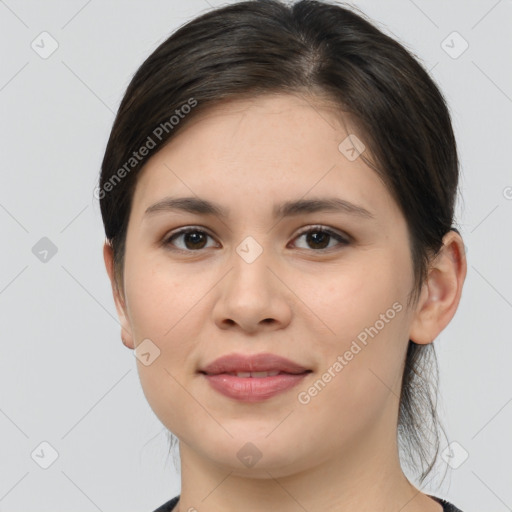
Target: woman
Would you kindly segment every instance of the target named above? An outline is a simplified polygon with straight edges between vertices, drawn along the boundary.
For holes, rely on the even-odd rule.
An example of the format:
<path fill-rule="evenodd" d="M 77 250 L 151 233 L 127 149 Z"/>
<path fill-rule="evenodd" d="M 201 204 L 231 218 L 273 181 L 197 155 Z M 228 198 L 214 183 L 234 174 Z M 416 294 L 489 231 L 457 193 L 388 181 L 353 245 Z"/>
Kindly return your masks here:
<path fill-rule="evenodd" d="M 405 465 L 415 471 L 421 484 L 432 472 L 440 446 L 435 400 L 435 356 L 432 343 L 456 313 L 466 273 L 464 243 L 453 223 L 458 179 L 458 157 L 450 117 L 443 96 L 414 56 L 352 9 L 325 2 L 301 1 L 289 6 L 277 0 L 241 2 L 213 10 L 182 26 L 151 54 L 134 76 L 120 105 L 104 156 L 98 193 L 106 234 L 104 256 L 121 325 L 123 344 L 135 351 L 141 384 L 148 402 L 165 427 L 179 439 L 182 492 L 157 511 L 367 511 L 434 512 L 459 510 L 452 504 L 413 485 L 402 470 Z"/>

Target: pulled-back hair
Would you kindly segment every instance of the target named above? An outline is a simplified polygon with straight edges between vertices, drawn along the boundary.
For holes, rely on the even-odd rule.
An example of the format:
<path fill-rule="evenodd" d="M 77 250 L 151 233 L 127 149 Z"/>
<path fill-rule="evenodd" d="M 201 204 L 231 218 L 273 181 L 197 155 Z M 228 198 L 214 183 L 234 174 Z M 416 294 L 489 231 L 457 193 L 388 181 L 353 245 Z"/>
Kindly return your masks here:
<path fill-rule="evenodd" d="M 137 176 L 147 161 L 197 114 L 225 99 L 242 99 L 277 93 L 306 94 L 330 102 L 339 108 L 340 118 L 347 112 L 357 125 L 357 136 L 367 148 L 360 156 L 381 178 L 403 214 L 407 224 L 414 279 L 408 305 L 416 304 L 431 261 L 441 248 L 443 237 L 452 227 L 458 182 L 458 155 L 449 112 L 443 96 L 427 72 L 409 50 L 381 31 L 352 6 L 309 0 L 302 0 L 290 5 L 274 0 L 239 2 L 212 10 L 183 25 L 153 51 L 133 76 L 119 107 L 105 152 L 97 192 L 107 239 L 113 248 L 116 282 L 123 291 L 123 266 L 127 228 Z M 403 373 L 398 422 L 399 445 L 407 461 L 423 481 L 433 468 L 440 448 L 439 421 L 436 410 L 438 374 L 437 362 L 433 344 L 417 344 L 409 340 Z M 144 157 L 137 152 L 141 147 L 149 148 Z"/>

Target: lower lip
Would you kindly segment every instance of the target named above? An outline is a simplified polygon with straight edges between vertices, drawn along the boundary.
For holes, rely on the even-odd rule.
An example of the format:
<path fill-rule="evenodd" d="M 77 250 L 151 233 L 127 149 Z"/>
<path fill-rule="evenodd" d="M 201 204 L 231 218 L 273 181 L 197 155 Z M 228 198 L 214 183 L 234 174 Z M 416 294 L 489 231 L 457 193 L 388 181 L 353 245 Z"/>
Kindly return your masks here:
<path fill-rule="evenodd" d="M 310 372 L 299 374 L 279 374 L 275 376 L 261 377 L 262 378 L 252 377 L 244 378 L 231 375 L 226 373 L 214 375 L 209 375 L 203 374 L 213 389 L 224 395 L 237 400 L 249 402 L 263 401 L 289 389 L 295 386 L 305 378 Z"/>

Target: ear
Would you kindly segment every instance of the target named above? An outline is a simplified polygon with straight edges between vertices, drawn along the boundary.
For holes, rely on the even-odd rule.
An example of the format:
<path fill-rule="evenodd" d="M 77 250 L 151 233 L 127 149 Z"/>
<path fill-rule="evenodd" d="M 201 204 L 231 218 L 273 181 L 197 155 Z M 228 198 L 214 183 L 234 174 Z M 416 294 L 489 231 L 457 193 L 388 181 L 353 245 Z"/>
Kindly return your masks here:
<path fill-rule="evenodd" d="M 467 270 L 465 250 L 462 238 L 456 231 L 449 231 L 443 238 L 443 246 L 439 253 L 431 264 L 427 279 L 423 286 L 410 329 L 409 339 L 418 344 L 427 344 L 432 342 L 448 324 L 453 317 L 458 307 Z"/>
<path fill-rule="evenodd" d="M 115 278 L 114 267 L 114 258 L 112 246 L 106 241 L 103 248 L 103 254 L 106 268 L 111 284 L 115 304 L 121 326 L 121 338 L 123 339 L 123 343 L 129 348 L 134 349 L 134 342 L 131 328 L 126 311 L 126 305 L 124 295 L 119 289 Z"/>

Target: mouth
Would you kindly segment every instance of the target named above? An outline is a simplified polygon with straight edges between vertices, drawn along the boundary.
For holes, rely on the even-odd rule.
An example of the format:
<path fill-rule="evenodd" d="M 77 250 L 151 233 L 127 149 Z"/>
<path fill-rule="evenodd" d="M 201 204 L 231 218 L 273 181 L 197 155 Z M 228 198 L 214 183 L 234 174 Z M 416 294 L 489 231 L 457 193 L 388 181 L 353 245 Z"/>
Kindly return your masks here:
<path fill-rule="evenodd" d="M 209 373 L 202 371 L 198 372 L 208 376 L 217 375 L 224 375 L 235 376 L 241 378 L 262 378 L 271 377 L 279 375 L 300 375 L 313 372 L 311 370 L 306 370 L 302 372 L 269 371 L 251 372 L 229 372 Z"/>
<path fill-rule="evenodd" d="M 206 380 L 212 389 L 224 396 L 238 401 L 249 402 L 257 402 L 265 400 L 291 389 L 298 384 L 309 374 L 313 371 L 293 361 L 274 354 L 265 353 L 253 355 L 231 354 L 217 359 L 198 371 Z"/>
<path fill-rule="evenodd" d="M 254 372 L 255 376 L 250 371 L 248 376 L 244 376 L 248 372 L 209 374 L 201 372 L 210 387 L 221 395 L 240 402 L 261 402 L 289 390 L 302 382 L 311 371 L 304 372 L 295 374 L 283 372 Z"/>
<path fill-rule="evenodd" d="M 296 362 L 278 355 L 269 353 L 264 353 L 249 355 L 235 353 L 226 355 L 219 358 L 204 367 L 199 369 L 199 373 L 210 375 L 226 374 L 238 376 L 242 378 L 260 378 L 279 375 L 281 373 L 296 375 L 313 371 Z"/>

